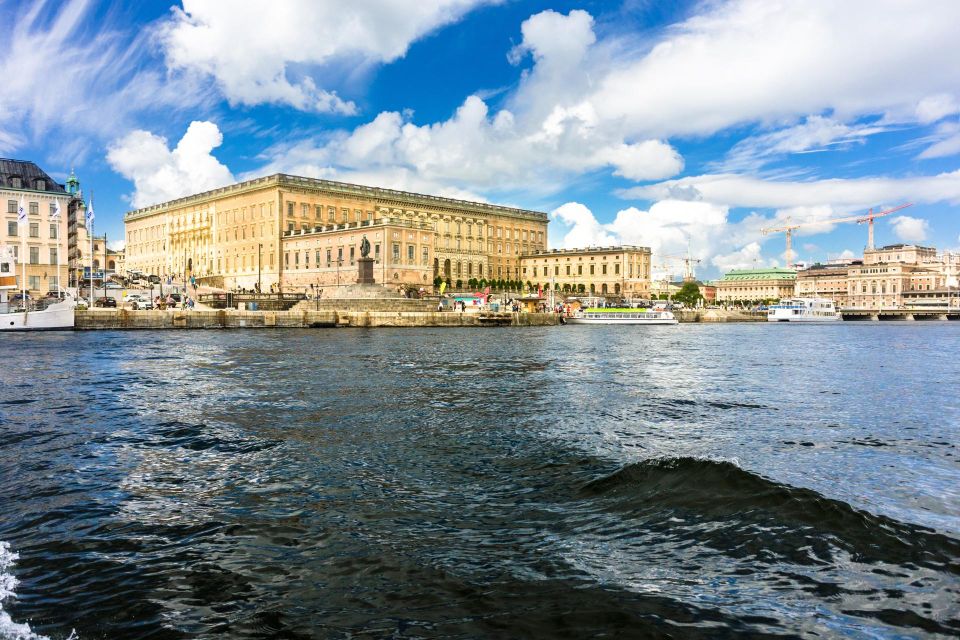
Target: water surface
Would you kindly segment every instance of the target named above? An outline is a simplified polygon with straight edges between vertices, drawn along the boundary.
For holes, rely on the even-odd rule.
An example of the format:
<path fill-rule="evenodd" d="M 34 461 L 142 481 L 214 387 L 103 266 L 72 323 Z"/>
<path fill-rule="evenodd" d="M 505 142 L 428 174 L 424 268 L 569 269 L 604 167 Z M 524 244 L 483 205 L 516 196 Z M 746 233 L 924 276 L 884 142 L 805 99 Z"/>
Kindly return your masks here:
<path fill-rule="evenodd" d="M 958 456 L 960 323 L 844 324 L 836 326 L 744 325 L 645 327 L 576 326 L 522 329 L 175 331 L 0 335 L 0 542 L 0 639 L 22 633 L 88 638 L 607 637 L 950 637 L 960 633 L 960 467 Z"/>

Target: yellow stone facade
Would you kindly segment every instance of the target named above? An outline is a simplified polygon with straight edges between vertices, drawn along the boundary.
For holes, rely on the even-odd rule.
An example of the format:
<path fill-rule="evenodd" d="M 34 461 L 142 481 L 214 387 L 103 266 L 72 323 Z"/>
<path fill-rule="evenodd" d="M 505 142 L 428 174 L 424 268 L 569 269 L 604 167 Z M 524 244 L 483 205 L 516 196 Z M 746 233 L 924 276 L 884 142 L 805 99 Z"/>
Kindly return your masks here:
<path fill-rule="evenodd" d="M 5 215 L 0 243 L 7 245 L 15 259 L 18 289 L 22 286 L 23 266 L 22 261 L 26 260 L 26 288 L 33 297 L 57 290 L 59 282 L 63 287 L 67 286 L 68 265 L 67 260 L 66 214 L 70 196 L 62 191 L 50 191 L 49 186 L 37 188 L 27 183 L 22 183 L 22 189 L 0 188 L 0 200 L 3 204 Z M 21 198 L 27 215 L 26 225 L 18 225 L 18 211 Z M 61 211 L 60 218 L 52 217 L 56 201 L 60 203 Z M 57 270 L 58 253 L 60 258 L 59 275 Z"/>
<path fill-rule="evenodd" d="M 623 296 L 627 298 L 649 299 L 651 291 L 650 271 L 651 267 L 651 251 L 648 247 L 626 246 L 542 251 L 522 256 L 520 279 L 525 283 L 530 282 L 533 287 L 546 291 L 552 288 L 565 292 L 579 292 L 581 284 L 584 294 Z"/>
<path fill-rule="evenodd" d="M 544 213 L 406 192 L 279 174 L 275 174 L 127 213 L 125 269 L 162 276 L 196 275 L 204 283 L 227 288 L 254 289 L 258 283 L 263 291 L 280 286 L 286 290 L 309 290 L 309 285 L 329 287 L 331 283 L 350 284 L 356 279 L 356 266 L 349 266 L 351 248 L 358 259 L 360 237 L 368 231 L 372 258 L 378 232 L 383 256 L 374 268 L 378 282 L 410 286 L 431 286 L 436 275 L 456 281 L 472 278 L 519 278 L 521 254 L 545 249 L 548 216 Z M 395 245 L 400 248 L 400 259 L 393 260 Z M 328 247 L 332 251 L 329 267 L 326 260 Z M 429 265 L 423 265 L 425 248 Z"/>

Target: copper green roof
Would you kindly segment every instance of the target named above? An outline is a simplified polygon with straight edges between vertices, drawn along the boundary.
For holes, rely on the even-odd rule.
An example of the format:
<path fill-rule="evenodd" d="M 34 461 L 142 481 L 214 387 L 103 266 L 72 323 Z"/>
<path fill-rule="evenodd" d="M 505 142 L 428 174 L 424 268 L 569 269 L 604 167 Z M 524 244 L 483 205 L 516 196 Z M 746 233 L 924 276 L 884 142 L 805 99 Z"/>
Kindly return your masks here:
<path fill-rule="evenodd" d="M 733 270 L 724 274 L 720 282 L 742 281 L 755 280 L 796 280 L 796 271 L 791 269 L 777 268 L 769 268 L 767 269 L 759 269 Z"/>

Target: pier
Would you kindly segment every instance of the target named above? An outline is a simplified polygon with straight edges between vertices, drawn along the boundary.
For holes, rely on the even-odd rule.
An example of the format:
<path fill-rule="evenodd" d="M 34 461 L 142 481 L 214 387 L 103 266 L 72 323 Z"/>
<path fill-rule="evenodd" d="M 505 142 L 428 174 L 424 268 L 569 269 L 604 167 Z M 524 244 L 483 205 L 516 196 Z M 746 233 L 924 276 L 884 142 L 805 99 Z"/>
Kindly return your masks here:
<path fill-rule="evenodd" d="M 844 321 L 956 321 L 960 320 L 960 308 L 940 308 L 905 307 L 901 308 L 879 309 L 864 309 L 846 308 L 839 309 Z"/>

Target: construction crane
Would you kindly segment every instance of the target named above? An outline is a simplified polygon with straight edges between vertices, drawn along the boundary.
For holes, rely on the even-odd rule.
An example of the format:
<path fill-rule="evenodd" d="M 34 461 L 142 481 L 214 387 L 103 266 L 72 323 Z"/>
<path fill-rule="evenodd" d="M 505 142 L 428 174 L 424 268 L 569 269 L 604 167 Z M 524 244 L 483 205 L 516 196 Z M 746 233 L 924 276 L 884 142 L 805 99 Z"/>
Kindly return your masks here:
<path fill-rule="evenodd" d="M 684 264 L 684 280 L 685 282 L 694 280 L 694 274 L 693 265 L 698 264 L 703 261 L 700 259 L 690 257 L 689 247 L 686 255 L 677 255 L 665 254 L 658 256 L 663 259 L 682 261 Z"/>
<path fill-rule="evenodd" d="M 795 224 L 790 224 L 778 227 L 770 227 L 761 229 L 761 233 L 765 235 L 781 232 L 785 232 L 786 248 L 785 255 L 788 269 L 793 265 L 792 236 L 793 231 L 805 227 L 837 223 L 854 222 L 858 224 L 869 223 L 867 249 L 874 250 L 874 220 L 910 206 L 913 203 L 907 203 L 887 210 L 874 213 L 872 207 L 866 216 L 862 215 L 813 221 Z"/>

